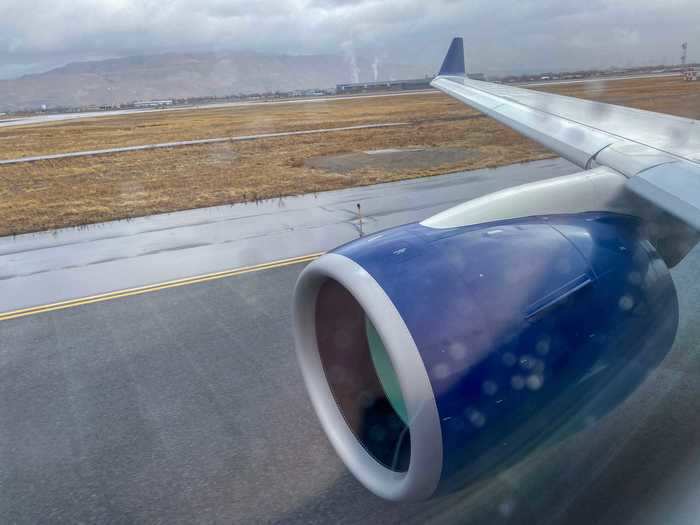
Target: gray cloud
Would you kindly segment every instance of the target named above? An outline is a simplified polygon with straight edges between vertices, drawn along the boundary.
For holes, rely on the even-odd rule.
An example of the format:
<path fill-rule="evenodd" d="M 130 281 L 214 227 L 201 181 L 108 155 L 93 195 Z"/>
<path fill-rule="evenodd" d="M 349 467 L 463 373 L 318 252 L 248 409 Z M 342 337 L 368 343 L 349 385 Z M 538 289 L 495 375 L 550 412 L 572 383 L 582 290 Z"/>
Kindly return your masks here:
<path fill-rule="evenodd" d="M 691 59 L 700 60 L 699 12 L 696 0 L 586 0 L 522 0 L 507 2 L 503 0 L 437 1 L 399 0 L 390 3 L 378 0 L 239 0 L 89 0 L 5 0 L 0 7 L 0 77 L 6 77 L 78 60 L 172 51 L 253 50 L 272 53 L 311 54 L 317 53 L 356 54 L 384 61 L 438 65 L 451 36 L 464 35 L 471 71 L 500 72 L 678 62 L 681 40 L 689 40 Z"/>

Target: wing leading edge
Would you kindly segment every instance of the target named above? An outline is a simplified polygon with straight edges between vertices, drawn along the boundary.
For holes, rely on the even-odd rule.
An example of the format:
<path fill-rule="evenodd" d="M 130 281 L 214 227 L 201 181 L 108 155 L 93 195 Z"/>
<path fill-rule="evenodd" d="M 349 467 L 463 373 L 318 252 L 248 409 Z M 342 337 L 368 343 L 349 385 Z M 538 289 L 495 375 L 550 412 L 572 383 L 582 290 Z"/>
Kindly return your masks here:
<path fill-rule="evenodd" d="M 464 56 L 462 38 L 455 38 L 452 43 L 439 74 L 431 83 L 434 87 L 536 141 L 584 169 L 606 166 L 633 180 L 628 181 L 629 189 L 700 230 L 700 130 L 698 121 L 646 111 L 529 90 L 515 87 L 469 79 L 464 72 Z"/>

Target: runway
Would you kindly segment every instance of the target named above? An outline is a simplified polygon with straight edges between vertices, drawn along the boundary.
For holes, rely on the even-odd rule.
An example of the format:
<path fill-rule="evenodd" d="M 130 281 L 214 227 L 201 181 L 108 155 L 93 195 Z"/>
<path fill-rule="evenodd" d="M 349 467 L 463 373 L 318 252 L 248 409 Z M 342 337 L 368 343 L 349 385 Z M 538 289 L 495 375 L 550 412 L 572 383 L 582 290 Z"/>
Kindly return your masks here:
<path fill-rule="evenodd" d="M 279 266 L 255 257 L 303 255 L 286 251 L 300 242 L 299 250 L 327 249 L 358 235 L 356 218 L 350 212 L 358 199 L 367 204 L 364 228 L 371 231 L 425 217 L 467 195 L 478 196 L 496 187 L 571 172 L 574 168 L 561 160 L 544 162 L 310 196 L 281 208 L 266 202 L 261 209 L 217 209 L 197 214 L 173 215 L 91 229 L 62 231 L 52 238 L 39 235 L 0 240 L 0 263 L 12 260 L 14 276 L 2 280 L 34 294 L 34 302 L 71 291 L 58 284 L 71 274 L 73 284 L 85 276 L 86 290 L 98 288 L 103 278 L 107 283 L 153 281 L 151 269 L 161 267 L 166 278 L 207 273 L 228 262 L 230 266 L 267 262 L 257 270 L 0 321 L 0 522 L 103 523 L 487 523 L 694 523 L 700 503 L 700 418 L 696 416 L 700 397 L 698 337 L 700 251 L 696 250 L 673 272 L 681 304 L 681 328 L 672 353 L 631 399 L 598 424 L 488 481 L 475 490 L 424 503 L 398 505 L 378 500 L 357 483 L 336 458 L 313 413 L 298 370 L 291 341 L 290 305 L 293 283 L 306 262 Z M 232 232 L 243 218 L 265 217 L 263 229 Z M 126 257 L 99 263 L 100 256 L 128 248 Z M 211 243 L 189 248 L 185 233 Z M 149 242 L 174 249 L 147 255 Z M 31 290 L 56 281 L 50 294 Z M 9 287 L 0 290 L 7 311 Z M 72 256 L 78 267 L 65 268 Z"/>
<path fill-rule="evenodd" d="M 329 96 L 325 97 L 262 101 L 252 101 L 234 102 L 172 107 L 159 109 L 135 109 L 100 111 L 41 115 L 0 119 L 0 128 L 53 123 L 91 118 L 109 117 L 157 112 L 244 107 L 278 105 L 283 104 L 330 103 L 361 98 L 380 98 L 400 96 L 410 96 L 420 94 L 440 94 L 436 89 L 401 92 L 353 95 L 349 96 Z M 662 73 L 658 74 L 635 75 L 606 77 L 595 77 L 583 79 L 565 80 L 537 81 L 513 85 L 527 87 L 535 87 L 548 85 L 569 84 L 649 78 L 672 76 L 677 76 L 677 73 Z"/>
<path fill-rule="evenodd" d="M 585 78 L 581 79 L 561 80 L 537 81 L 515 84 L 524 87 L 536 87 L 550 85 L 563 85 L 596 82 L 640 79 L 666 77 L 679 77 L 680 73 L 651 73 L 653 74 L 623 75 L 605 77 L 607 76 Z"/>
<path fill-rule="evenodd" d="M 408 96 L 420 94 L 438 94 L 438 91 L 430 89 L 401 92 L 373 94 L 367 94 L 344 96 L 332 96 L 313 98 L 307 98 L 261 101 L 249 101 L 180 106 L 155 109 L 132 109 L 99 111 L 41 115 L 4 119 L 0 119 L 0 128 L 68 121 L 90 118 L 110 117 L 145 113 L 228 108 L 312 103 L 312 104 L 351 100 L 362 98 L 380 98 L 400 96 Z"/>

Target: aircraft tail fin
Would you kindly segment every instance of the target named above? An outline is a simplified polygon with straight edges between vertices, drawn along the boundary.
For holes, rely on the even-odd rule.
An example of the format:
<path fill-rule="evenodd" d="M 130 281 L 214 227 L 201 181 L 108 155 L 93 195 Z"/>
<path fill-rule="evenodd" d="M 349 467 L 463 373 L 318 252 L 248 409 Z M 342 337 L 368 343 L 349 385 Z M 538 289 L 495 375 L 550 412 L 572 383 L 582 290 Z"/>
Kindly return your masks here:
<path fill-rule="evenodd" d="M 466 76 L 464 53 L 463 38 L 457 37 L 453 39 L 447 54 L 444 60 L 441 68 L 438 74 L 440 76 Z"/>

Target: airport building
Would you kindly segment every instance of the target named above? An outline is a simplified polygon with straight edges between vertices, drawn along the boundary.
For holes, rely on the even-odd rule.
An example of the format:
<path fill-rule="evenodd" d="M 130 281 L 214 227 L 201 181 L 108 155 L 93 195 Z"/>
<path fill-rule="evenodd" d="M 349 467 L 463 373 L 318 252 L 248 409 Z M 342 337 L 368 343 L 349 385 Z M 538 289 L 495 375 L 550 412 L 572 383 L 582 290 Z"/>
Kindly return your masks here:
<path fill-rule="evenodd" d="M 429 89 L 433 77 L 428 77 L 421 79 L 387 81 L 381 81 L 358 83 L 338 84 L 336 87 L 336 94 L 340 95 L 347 94 L 388 91 L 393 91 L 414 90 Z"/>
<path fill-rule="evenodd" d="M 337 84 L 336 89 L 336 95 L 387 91 L 404 91 L 430 89 L 430 83 L 434 77 L 425 77 L 427 78 L 418 79 L 387 81 L 380 81 L 359 83 Z M 475 74 L 468 74 L 469 78 L 476 80 L 485 80 L 485 76 L 480 73 Z"/>
<path fill-rule="evenodd" d="M 167 100 L 158 100 L 138 101 L 133 103 L 134 107 L 141 108 L 145 108 L 162 107 L 169 106 L 173 105 L 173 100 L 169 99 Z"/>

